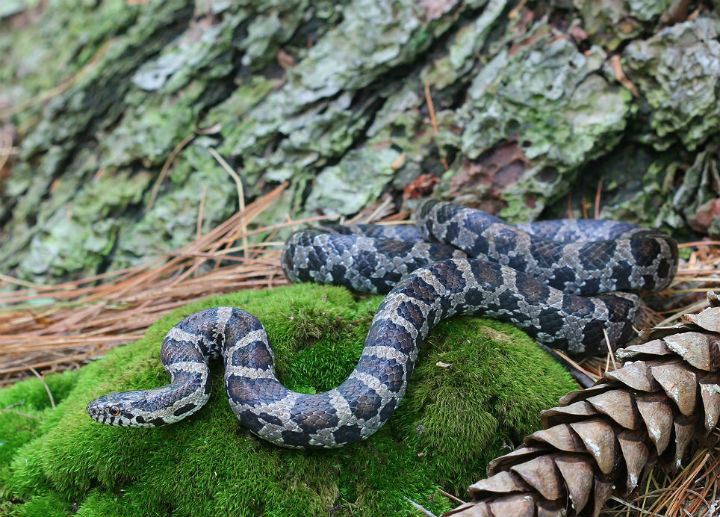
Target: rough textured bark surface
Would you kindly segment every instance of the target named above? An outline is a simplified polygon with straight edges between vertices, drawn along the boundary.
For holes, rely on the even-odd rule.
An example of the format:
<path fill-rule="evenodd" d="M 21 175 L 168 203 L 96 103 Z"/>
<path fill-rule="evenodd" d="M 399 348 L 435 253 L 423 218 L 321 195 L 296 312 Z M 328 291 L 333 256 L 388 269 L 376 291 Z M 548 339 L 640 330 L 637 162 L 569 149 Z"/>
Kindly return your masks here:
<path fill-rule="evenodd" d="M 557 407 L 542 412 L 543 429 L 526 437 L 523 446 L 491 462 L 488 467 L 488 478 L 471 485 L 468 490 L 473 501 L 445 514 L 466 517 L 520 517 L 578 515 L 599 515 L 603 506 L 613 493 L 631 493 L 655 464 L 660 463 L 674 469 L 679 469 L 693 439 L 710 433 L 718 424 L 720 417 L 720 300 L 716 294 L 709 293 L 710 307 L 699 314 L 687 316 L 683 323 L 670 327 L 658 327 L 643 332 L 643 343 L 616 351 L 618 358 L 627 361 L 622 367 L 608 373 L 593 387 L 564 396 Z"/>
<path fill-rule="evenodd" d="M 228 2 L 224 0 L 103 0 L 9 0 L 0 7 L 0 272 L 43 283 L 143 262 L 193 238 L 202 196 L 206 229 L 237 209 L 236 184 L 209 151 L 215 148 L 240 174 L 249 200 L 286 179 L 291 185 L 283 200 L 256 225 L 279 221 L 285 214 L 334 213 L 351 215 L 387 193 L 400 209 L 404 188 L 425 173 L 439 180 L 434 194 L 480 207 L 514 221 L 566 214 L 568 195 L 578 217 L 582 198 L 593 199 L 599 180 L 603 179 L 602 215 L 680 231 L 690 223 L 697 232 L 719 234 L 718 148 L 712 137 L 720 128 L 720 50 L 717 1 L 646 2 L 635 0 L 524 2 L 505 0 L 384 0 Z M 435 107 L 431 118 L 425 87 Z"/>

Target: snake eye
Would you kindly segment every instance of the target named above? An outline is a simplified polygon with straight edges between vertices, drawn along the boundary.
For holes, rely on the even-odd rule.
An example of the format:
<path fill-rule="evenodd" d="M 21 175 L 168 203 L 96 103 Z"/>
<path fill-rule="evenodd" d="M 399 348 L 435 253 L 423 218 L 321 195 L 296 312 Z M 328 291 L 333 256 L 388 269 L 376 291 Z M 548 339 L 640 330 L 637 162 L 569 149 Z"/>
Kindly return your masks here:
<path fill-rule="evenodd" d="M 109 413 L 113 416 L 118 416 L 120 413 L 120 409 L 116 406 L 111 406 L 109 409 Z"/>

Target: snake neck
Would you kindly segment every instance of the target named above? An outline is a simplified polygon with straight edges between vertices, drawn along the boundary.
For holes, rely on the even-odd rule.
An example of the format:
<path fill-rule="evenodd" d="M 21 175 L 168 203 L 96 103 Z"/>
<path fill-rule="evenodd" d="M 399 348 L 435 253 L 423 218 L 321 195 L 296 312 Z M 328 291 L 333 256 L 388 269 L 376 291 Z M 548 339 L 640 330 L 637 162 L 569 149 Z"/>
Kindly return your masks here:
<path fill-rule="evenodd" d="M 232 307 L 217 307 L 190 315 L 172 329 L 164 340 L 161 352 L 161 361 L 172 378 L 169 385 L 159 389 L 155 397 L 159 407 L 165 407 L 166 420 L 184 418 L 199 410 L 209 399 L 211 386 L 208 363 L 216 357 L 224 357 L 226 380 L 228 375 L 254 373 L 261 369 L 274 376 L 274 360 L 264 327 L 259 320 L 246 311 Z M 263 352 L 258 345 L 266 343 Z"/>
<path fill-rule="evenodd" d="M 153 426 L 159 426 L 176 422 L 193 414 L 201 409 L 209 399 L 210 389 L 209 370 L 206 365 L 191 372 L 179 371 L 171 372 L 171 384 L 143 392 L 142 402 L 138 402 L 134 405 L 136 421 L 141 424 L 147 424 Z"/>
<path fill-rule="evenodd" d="M 358 364 L 348 378 L 336 388 L 320 394 L 301 394 L 287 389 L 276 378 L 273 368 L 271 349 L 264 333 L 250 332 L 225 350 L 226 371 L 225 379 L 231 407 L 244 426 L 260 437 L 279 446 L 294 448 L 334 448 L 363 440 L 378 430 L 389 418 L 403 397 L 418 356 L 419 346 L 435 323 L 448 316 L 438 292 L 432 285 L 431 272 L 422 270 L 401 283 L 382 303 L 372 323 Z"/>
<path fill-rule="evenodd" d="M 202 408 L 209 399 L 211 388 L 210 372 L 208 364 L 211 359 L 221 356 L 228 358 L 228 349 L 242 338 L 264 330 L 261 323 L 247 312 L 231 307 L 218 307 L 193 314 L 185 318 L 168 332 L 161 347 L 161 360 L 171 379 L 170 384 L 151 390 L 111 393 L 94 400 L 88 404 L 87 411 L 93 419 L 108 425 L 138 427 L 155 427 L 176 422 L 193 414 Z"/>

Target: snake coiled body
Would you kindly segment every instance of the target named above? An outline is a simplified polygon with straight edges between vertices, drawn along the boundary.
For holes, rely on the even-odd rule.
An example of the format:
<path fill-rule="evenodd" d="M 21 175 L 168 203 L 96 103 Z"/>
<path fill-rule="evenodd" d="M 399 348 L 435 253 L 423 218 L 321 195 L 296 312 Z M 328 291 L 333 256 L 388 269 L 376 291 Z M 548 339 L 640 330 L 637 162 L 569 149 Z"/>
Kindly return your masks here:
<path fill-rule="evenodd" d="M 275 376 L 273 352 L 261 322 L 239 308 L 221 307 L 198 312 L 184 319 L 169 332 L 161 347 L 161 359 L 171 377 L 171 385 L 151 390 L 108 394 L 88 404 L 88 414 L 102 423 L 124 426 L 155 426 L 175 422 L 199 410 L 208 399 L 210 391 L 208 360 L 221 356 L 225 364 L 225 383 L 232 409 L 244 425 L 259 437 L 281 446 L 303 448 L 333 448 L 367 438 L 386 422 L 404 395 L 424 338 L 439 321 L 457 314 L 485 315 L 515 324 L 545 344 L 576 356 L 606 352 L 605 334 L 614 346 L 626 342 L 642 324 L 642 303 L 636 292 L 662 289 L 670 283 L 677 267 L 677 246 L 672 239 L 656 231 L 621 222 L 586 220 L 550 221 L 513 226 L 487 214 L 450 203 L 428 201 L 416 213 L 417 225 L 388 227 L 363 225 L 304 230 L 294 233 L 283 248 L 282 269 L 290 280 L 338 284 L 364 292 L 388 293 L 373 319 L 359 363 L 345 382 L 325 394 L 300 394 L 286 389 Z"/>

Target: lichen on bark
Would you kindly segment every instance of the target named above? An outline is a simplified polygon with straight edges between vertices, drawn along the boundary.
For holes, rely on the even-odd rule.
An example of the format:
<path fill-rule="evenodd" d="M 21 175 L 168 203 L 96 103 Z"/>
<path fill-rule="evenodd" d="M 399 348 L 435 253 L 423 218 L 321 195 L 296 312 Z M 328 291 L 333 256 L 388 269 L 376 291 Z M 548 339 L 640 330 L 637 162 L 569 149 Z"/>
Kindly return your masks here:
<path fill-rule="evenodd" d="M 289 211 L 299 217 L 321 213 L 353 214 L 385 193 L 403 209 L 403 189 L 424 173 L 443 180 L 433 194 L 481 207 L 514 221 L 567 214 L 567 197 L 577 218 L 582 198 L 591 199 L 603 173 L 602 214 L 678 231 L 694 220 L 694 231 L 716 231 L 719 206 L 695 187 L 692 211 L 668 206 L 668 190 L 684 182 L 681 172 L 712 161 L 711 137 L 718 131 L 718 14 L 710 3 L 698 2 L 691 20 L 670 1 L 606 0 L 595 10 L 590 2 L 524 4 L 507 0 L 394 0 L 227 2 L 223 0 L 150 2 L 58 0 L 44 3 L 16 2 L 0 15 L 0 102 L 1 134 L 12 134 L 17 151 L 0 175 L 0 268 L 32 282 L 56 281 L 148 260 L 195 237 L 198 208 L 205 190 L 204 228 L 210 228 L 238 207 L 235 182 L 211 155 L 214 148 L 240 173 L 248 202 L 284 180 L 291 184 L 277 205 L 254 222 L 269 225 Z"/>
<path fill-rule="evenodd" d="M 503 50 L 476 75 L 468 91 L 468 100 L 458 112 L 458 125 L 464 129 L 459 143 L 464 159 L 464 171 L 450 170 L 445 176 L 448 181 L 458 182 L 458 174 L 473 174 L 471 163 L 481 157 L 482 153 L 504 142 L 515 141 L 522 165 L 513 167 L 513 162 L 495 173 L 488 184 L 475 184 L 467 191 L 455 191 L 468 201 L 483 196 L 483 189 L 500 189 L 507 206 L 499 212 L 512 220 L 532 217 L 540 213 L 562 184 L 567 182 L 581 165 L 608 151 L 619 141 L 626 124 L 626 119 L 632 112 L 629 92 L 609 83 L 598 73 L 605 58 L 603 50 L 595 46 L 583 55 L 570 39 L 554 36 L 552 26 L 540 22 L 529 31 L 526 39 L 508 50 Z"/>
<path fill-rule="evenodd" d="M 631 42 L 625 51 L 625 57 L 630 77 L 642 91 L 651 109 L 650 124 L 656 135 L 651 144 L 661 150 L 670 146 L 678 138 L 688 150 L 692 151 L 707 140 L 707 136 L 720 130 L 720 43 L 718 39 L 718 20 L 707 17 L 700 17 L 693 20 L 667 27 L 649 39 Z"/>

